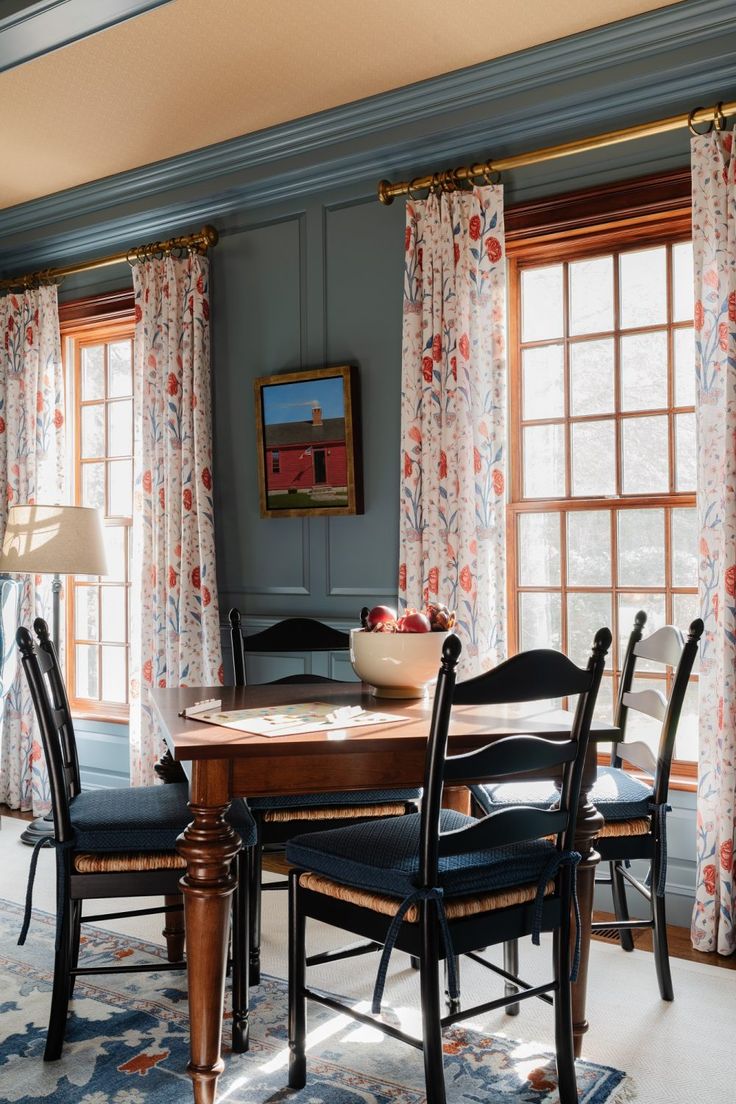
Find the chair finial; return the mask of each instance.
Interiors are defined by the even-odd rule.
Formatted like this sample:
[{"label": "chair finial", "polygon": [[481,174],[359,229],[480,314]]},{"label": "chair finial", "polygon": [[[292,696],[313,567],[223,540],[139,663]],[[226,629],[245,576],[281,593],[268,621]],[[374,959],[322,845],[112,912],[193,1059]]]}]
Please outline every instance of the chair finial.
[{"label": "chair finial", "polygon": [[701,618],[697,618],[689,625],[688,642],[698,643],[704,630],[704,623]]},{"label": "chair finial", "polygon": [[34,652],[33,640],[29,631],[25,626],[20,626],[16,632],[16,642],[23,656],[28,657],[32,656]]},{"label": "chair finial", "polygon": [[229,612],[229,619],[230,623],[233,628],[239,627],[241,623],[241,617],[239,609],[237,607],[233,607]]},{"label": "chair finial", "polygon": [[597,659],[606,657],[612,642],[612,635],[610,629],[606,627],[603,627],[596,632],[592,652],[593,657]]},{"label": "chair finial", "polygon": [[47,622],[42,617],[37,617],[34,621],[34,630],[41,644],[49,643],[50,636]]},{"label": "chair finial", "polygon": [[640,610],[636,613],[634,623],[635,629],[641,631],[644,627],[647,621],[647,615],[644,610]]},{"label": "chair finial", "polygon": [[369,612],[369,607],[365,606],[361,608],[360,617],[361,626],[365,629],[368,627],[367,622]]},{"label": "chair finial", "polygon": [[451,672],[455,667],[462,651],[462,644],[458,636],[453,633],[448,636],[443,645],[442,656],[442,662],[443,666],[446,670]]}]

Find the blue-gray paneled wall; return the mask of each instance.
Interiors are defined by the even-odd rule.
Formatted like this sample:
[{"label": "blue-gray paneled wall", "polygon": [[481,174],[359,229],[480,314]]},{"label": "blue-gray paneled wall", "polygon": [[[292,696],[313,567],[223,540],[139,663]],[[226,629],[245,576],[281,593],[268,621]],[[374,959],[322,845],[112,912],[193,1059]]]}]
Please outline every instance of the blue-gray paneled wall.
[{"label": "blue-gray paneled wall", "polygon": [[[222,237],[212,256],[214,435],[219,586],[223,619],[231,603],[240,606],[252,631],[286,614],[316,614],[339,627],[349,627],[363,604],[395,599],[397,566],[403,203],[385,209],[374,200],[379,177],[406,178],[453,164],[516,152],[736,98],[736,10],[732,0],[689,1],[391,93],[0,212],[0,275],[95,256],[214,221]],[[366,513],[359,518],[259,519],[252,382],[257,376],[306,366],[349,362],[359,364],[362,390]],[[685,165],[690,154],[687,130],[529,167],[504,177],[507,204]],[[694,872],[694,804],[692,794],[672,793],[669,890],[674,920],[688,923]],[[86,726],[81,743],[85,782],[101,786],[126,780],[126,731],[118,726]],[[61,298],[73,298],[130,284],[129,269],[124,265],[83,274],[63,283]],[[277,677],[289,668],[349,677],[346,662],[335,659],[328,671],[299,656],[254,661],[250,678]]]}]

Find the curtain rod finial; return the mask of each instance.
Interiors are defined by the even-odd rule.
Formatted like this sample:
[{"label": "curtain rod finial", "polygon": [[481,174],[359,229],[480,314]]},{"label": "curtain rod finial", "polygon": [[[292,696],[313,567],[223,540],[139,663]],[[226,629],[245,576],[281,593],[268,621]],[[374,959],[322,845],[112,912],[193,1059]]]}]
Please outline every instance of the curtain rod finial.
[{"label": "curtain rod finial", "polygon": [[208,224],[202,228],[201,235],[207,248],[213,247],[218,243],[219,237],[218,231],[213,226]]},{"label": "curtain rod finial", "polygon": [[387,206],[393,204],[393,196],[390,190],[391,186],[388,180],[382,179],[378,185],[378,198],[381,203]]}]

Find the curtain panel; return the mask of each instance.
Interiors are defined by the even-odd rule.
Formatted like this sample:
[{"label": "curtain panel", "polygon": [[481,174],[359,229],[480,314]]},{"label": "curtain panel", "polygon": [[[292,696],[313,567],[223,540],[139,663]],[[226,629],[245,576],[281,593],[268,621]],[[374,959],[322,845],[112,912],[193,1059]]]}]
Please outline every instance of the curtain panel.
[{"label": "curtain panel", "polygon": [[[54,504],[64,502],[64,391],[56,285],[0,297],[0,478],[4,484],[4,494],[0,495],[0,542],[4,536],[9,506],[21,504]],[[41,816],[50,809],[50,788],[34,709],[24,674],[19,666],[2,704],[2,720],[0,776],[0,802]],[[50,580],[47,576],[23,577],[19,624],[30,626],[37,615],[50,619]],[[5,641],[5,647],[15,647],[15,641]]]},{"label": "curtain panel", "polygon": [[135,298],[135,484],[133,530],[130,716],[131,776],[133,784],[143,785],[155,782],[154,765],[163,749],[148,699],[149,688],[210,685],[223,681],[216,573],[213,500],[208,258],[192,253],[183,258],[171,256],[145,261],[133,267]]},{"label": "curtain panel", "polygon": [[506,454],[505,261],[502,186],[493,186],[408,201],[406,211],[402,366],[401,491],[399,601],[402,608],[440,601],[458,612],[457,632],[463,644],[460,668],[464,678],[479,673],[505,656],[505,458]]},{"label": "curtain panel", "polygon": [[736,162],[733,133],[715,131],[692,139],[693,236],[695,272],[695,302],[694,315],[697,382],[698,501],[700,532],[699,569],[700,598],[705,631],[701,649],[699,778],[698,782],[696,899],[692,924],[692,941],[697,949],[728,954],[736,950],[734,874],[734,839],[736,812]]}]

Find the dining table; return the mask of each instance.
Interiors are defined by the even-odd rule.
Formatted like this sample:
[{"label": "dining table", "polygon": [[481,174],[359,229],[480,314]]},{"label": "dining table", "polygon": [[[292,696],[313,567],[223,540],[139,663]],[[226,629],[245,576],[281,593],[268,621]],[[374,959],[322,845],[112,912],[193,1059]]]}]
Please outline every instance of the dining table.
[{"label": "dining table", "polygon": [[[315,683],[152,689],[149,698],[162,736],[172,757],[184,765],[189,779],[192,820],[176,845],[188,865],[181,882],[184,900],[190,1028],[190,1059],[188,1068],[196,1104],[214,1104],[223,1063],[221,1054],[223,1002],[227,960],[231,897],[236,886],[231,863],[241,842],[224,817],[233,799],[422,786],[432,699],[377,699],[363,683]],[[581,954],[578,975],[573,988],[573,1026],[577,1056],[586,1030],[586,990],[595,869],[599,859],[593,844],[604,822],[588,797],[596,776],[598,744],[617,739],[618,731],[611,723],[593,722],[586,759],[574,843],[581,856],[577,877],[581,921]],[[278,710],[297,703],[328,703],[336,709],[350,706],[391,715],[391,721],[376,725],[304,732],[290,735],[258,735],[181,716],[184,710],[205,699],[217,699],[224,711],[255,709]],[[451,754],[475,750],[503,737],[521,733],[542,734],[563,740],[569,737],[573,714],[544,702],[502,705],[453,707],[448,743]],[[469,791],[460,785],[445,793],[445,805],[470,812]]]}]

